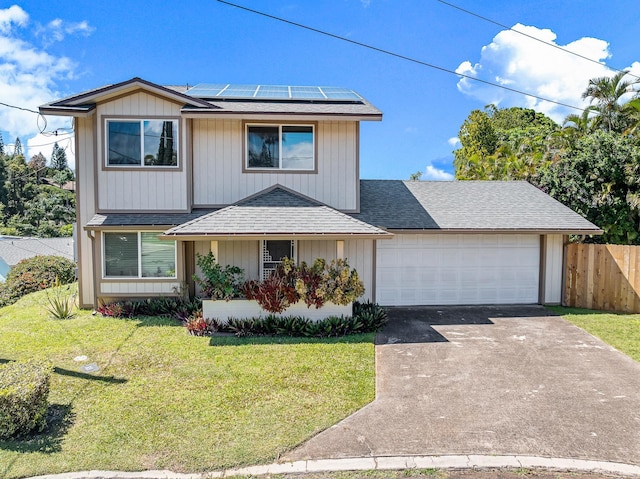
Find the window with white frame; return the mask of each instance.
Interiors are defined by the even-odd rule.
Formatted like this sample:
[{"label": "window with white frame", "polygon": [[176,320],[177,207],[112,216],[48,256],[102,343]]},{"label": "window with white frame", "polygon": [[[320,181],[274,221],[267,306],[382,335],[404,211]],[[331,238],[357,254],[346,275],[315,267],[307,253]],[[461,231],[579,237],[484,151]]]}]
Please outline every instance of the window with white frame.
[{"label": "window with white frame", "polygon": [[108,278],[176,278],[176,241],[159,240],[157,232],[103,232],[103,277]]},{"label": "window with white frame", "polygon": [[246,168],[250,170],[254,169],[258,170],[267,169],[310,171],[315,170],[315,136],[314,125],[286,125],[264,124],[246,124]]},{"label": "window with white frame", "polygon": [[296,261],[296,240],[261,240],[260,274],[261,279],[264,280],[274,271],[284,258],[290,258]]},{"label": "window with white frame", "polygon": [[105,127],[106,135],[106,166],[135,167],[140,166],[147,167],[178,167],[178,120],[157,120],[107,119]]}]

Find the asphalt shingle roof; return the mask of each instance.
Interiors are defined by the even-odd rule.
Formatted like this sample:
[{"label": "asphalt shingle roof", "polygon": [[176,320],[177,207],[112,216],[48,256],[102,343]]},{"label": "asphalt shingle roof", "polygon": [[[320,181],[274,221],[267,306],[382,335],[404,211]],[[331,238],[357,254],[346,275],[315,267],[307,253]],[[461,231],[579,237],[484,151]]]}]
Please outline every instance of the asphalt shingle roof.
[{"label": "asphalt shingle roof", "polygon": [[487,230],[510,231],[514,230],[599,233],[599,228],[573,211],[525,181],[461,181],[441,182],[385,180],[361,180],[361,212],[352,216],[368,223],[389,229]]},{"label": "asphalt shingle roof", "polygon": [[0,256],[9,266],[13,266],[24,259],[42,255],[61,256],[74,261],[73,239],[69,237],[58,238],[4,237],[0,237]]},{"label": "asphalt shingle roof", "polygon": [[386,232],[334,209],[277,186],[266,190],[262,193],[248,198],[230,206],[203,216],[168,230],[165,234],[178,236],[217,235],[243,235],[247,236],[264,235],[304,235],[317,236],[330,235],[391,236]]}]

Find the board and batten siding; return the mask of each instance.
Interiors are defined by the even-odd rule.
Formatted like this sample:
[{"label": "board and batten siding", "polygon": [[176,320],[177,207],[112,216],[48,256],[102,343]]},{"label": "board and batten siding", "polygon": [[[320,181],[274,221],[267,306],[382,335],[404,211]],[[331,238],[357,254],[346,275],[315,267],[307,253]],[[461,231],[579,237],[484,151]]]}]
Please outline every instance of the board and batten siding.
[{"label": "board and batten siding", "polygon": [[[180,119],[181,105],[144,92],[138,92],[100,104],[97,109],[96,150],[98,211],[185,211],[189,208],[187,179],[188,171],[188,156],[187,139],[189,135],[187,129],[188,120]],[[105,118],[159,118],[169,117],[179,119],[179,167],[174,170],[164,169],[160,172],[152,167],[124,168],[120,171],[117,167],[104,170],[105,160]]]},{"label": "board and batten siding", "polygon": [[194,119],[193,124],[193,184],[194,206],[217,206],[231,204],[276,184],[284,186],[340,210],[353,211],[357,209],[358,161],[358,123],[354,121],[321,121],[317,122],[315,139],[317,144],[317,172],[302,173],[266,172],[243,172],[243,148],[244,136],[242,119]]},{"label": "board and batten siding", "polygon": [[96,213],[96,208],[94,190],[94,176],[96,172],[96,162],[89,160],[95,156],[94,129],[95,117],[75,118],[75,141],[77,189],[76,193],[77,205],[76,211],[77,219],[77,235],[79,298],[80,307],[94,307],[95,292],[93,254],[92,241],[83,228]]}]

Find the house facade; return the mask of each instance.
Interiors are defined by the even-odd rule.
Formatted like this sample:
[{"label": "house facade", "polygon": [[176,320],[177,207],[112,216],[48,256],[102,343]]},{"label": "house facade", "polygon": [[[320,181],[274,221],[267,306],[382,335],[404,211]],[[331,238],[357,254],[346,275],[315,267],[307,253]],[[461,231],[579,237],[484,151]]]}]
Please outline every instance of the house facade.
[{"label": "house facade", "polygon": [[284,256],[311,263],[316,258],[345,258],[365,282],[365,298],[387,305],[536,303],[560,303],[562,287],[563,245],[569,234],[599,234],[597,227],[525,182],[406,182],[391,180],[359,180],[359,122],[382,120],[382,113],[357,93],[343,88],[200,84],[193,87],[165,87],[137,78],[42,105],[41,114],[74,116],[76,144],[78,263],[81,306],[92,307],[115,298],[134,298],[177,294],[187,288],[191,294],[197,294],[191,275],[197,273],[196,256],[212,251],[220,263],[241,266],[249,280],[267,276]]}]

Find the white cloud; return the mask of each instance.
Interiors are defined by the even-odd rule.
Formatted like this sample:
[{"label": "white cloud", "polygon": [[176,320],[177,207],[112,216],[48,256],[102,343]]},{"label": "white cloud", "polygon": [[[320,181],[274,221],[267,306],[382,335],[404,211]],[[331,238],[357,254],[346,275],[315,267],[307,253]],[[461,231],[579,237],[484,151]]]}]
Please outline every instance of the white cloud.
[{"label": "white cloud", "polygon": [[0,33],[4,33],[10,31],[13,24],[20,26],[24,26],[28,21],[28,15],[20,6],[14,5],[6,9],[0,10]]},{"label": "white cloud", "polygon": [[57,18],[44,25],[38,25],[36,29],[35,33],[42,41],[45,46],[48,46],[55,42],[62,41],[67,35],[78,34],[86,36],[90,35],[95,29],[89,25],[86,21],[78,22],[67,22],[61,19]]},{"label": "white cloud", "polygon": [[440,181],[451,181],[454,179],[454,175],[443,170],[435,167],[432,165],[427,165],[424,175],[422,177],[423,180]]},{"label": "white cloud", "polygon": [[452,137],[447,140],[447,141],[450,146],[454,147],[460,144],[460,141],[458,137]]},{"label": "white cloud", "polygon": [[368,8],[370,6],[371,0],[360,0],[361,5],[365,8]]},{"label": "white cloud", "polygon": [[[604,65],[594,63],[541,43],[509,30],[504,30],[497,34],[489,45],[482,47],[479,61],[473,64],[469,61],[461,62],[456,72],[496,83],[552,100],[583,108],[589,104],[580,98],[591,78],[609,76],[615,73]],[[467,78],[461,78],[458,83],[458,89],[465,94],[482,100],[485,104],[495,103],[503,107],[520,106],[531,108],[544,113],[561,122],[568,113],[575,113],[572,109],[477,82]],[[597,61],[604,61],[610,57],[609,44],[603,40],[588,37],[584,37],[564,45],[558,45],[565,49]],[[512,28],[557,46],[556,35],[552,30],[517,24]],[[640,70],[640,66],[635,62],[632,68]]]},{"label": "white cloud", "polygon": [[[0,102],[35,111],[39,106],[63,95],[55,89],[58,80],[75,78],[77,65],[68,57],[52,55],[42,48],[38,48],[24,38],[29,32],[29,15],[17,5],[6,9],[0,9]],[[39,135],[40,130],[45,127],[43,119],[34,113],[0,105],[0,126],[5,135],[4,140],[6,144],[13,143],[16,137],[21,137],[27,159],[40,151],[46,156],[50,155],[52,145],[45,147],[41,150],[31,145],[40,145],[52,142],[52,137]],[[64,32],[62,39],[67,34],[78,33],[89,34],[91,27],[85,22],[70,24],[60,20],[50,22],[51,28]],[[47,117],[47,132],[60,128],[69,127],[69,118]]]}]

